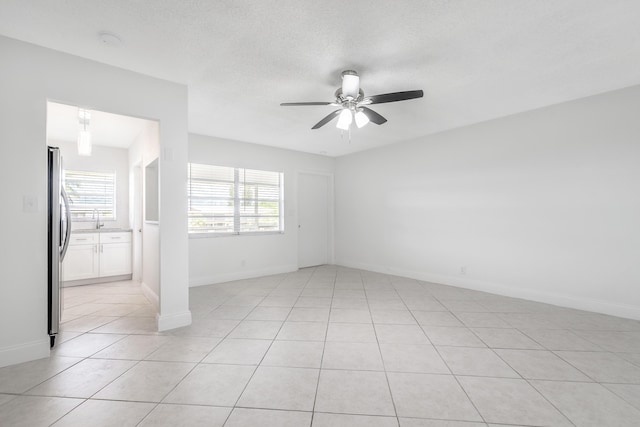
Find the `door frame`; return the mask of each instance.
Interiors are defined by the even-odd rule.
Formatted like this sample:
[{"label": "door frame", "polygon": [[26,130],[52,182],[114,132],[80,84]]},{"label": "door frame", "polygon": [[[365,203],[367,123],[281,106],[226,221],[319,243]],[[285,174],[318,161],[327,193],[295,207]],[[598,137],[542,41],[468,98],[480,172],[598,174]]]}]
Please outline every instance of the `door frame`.
[{"label": "door frame", "polygon": [[328,252],[328,263],[332,265],[335,264],[335,247],[334,243],[335,227],[335,207],[334,184],[334,173],[331,172],[307,169],[300,169],[296,171],[295,191],[296,197],[296,215],[295,220],[296,239],[297,237],[296,245],[297,249],[296,254],[298,269],[299,267],[299,236],[298,232],[299,220],[299,199],[298,201],[299,190],[300,174],[313,175],[326,177],[328,182],[327,207],[327,222],[328,234],[327,238]]},{"label": "door frame", "polygon": [[130,210],[131,214],[130,223],[132,230],[132,280],[143,283],[143,238],[142,231],[144,218],[143,217],[144,202],[143,199],[143,191],[142,161],[138,160],[130,168],[130,177],[131,181],[130,190]]}]

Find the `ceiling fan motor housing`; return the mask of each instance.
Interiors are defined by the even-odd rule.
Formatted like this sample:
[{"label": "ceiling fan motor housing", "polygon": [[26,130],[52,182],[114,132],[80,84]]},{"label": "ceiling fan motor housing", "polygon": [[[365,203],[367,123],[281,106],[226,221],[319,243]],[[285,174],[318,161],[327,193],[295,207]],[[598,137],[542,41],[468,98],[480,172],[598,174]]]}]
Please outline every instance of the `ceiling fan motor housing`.
[{"label": "ceiling fan motor housing", "polygon": [[335,93],[336,100],[335,102],[340,105],[344,108],[355,108],[357,103],[361,102],[364,98],[364,92],[360,88],[356,97],[345,96],[343,92],[342,88],[338,88]]},{"label": "ceiling fan motor housing", "polygon": [[346,70],[342,72],[342,96],[345,98],[350,99],[357,99],[360,91],[359,82],[359,77],[356,71],[350,70]]}]

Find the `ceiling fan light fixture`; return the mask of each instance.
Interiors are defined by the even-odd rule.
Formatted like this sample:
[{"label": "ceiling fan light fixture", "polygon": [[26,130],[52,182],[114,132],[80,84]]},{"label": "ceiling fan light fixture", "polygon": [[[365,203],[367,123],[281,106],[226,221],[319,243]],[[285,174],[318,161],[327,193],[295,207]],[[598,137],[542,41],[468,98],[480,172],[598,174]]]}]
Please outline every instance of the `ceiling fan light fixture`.
[{"label": "ceiling fan light fixture", "polygon": [[368,116],[361,110],[355,114],[355,121],[358,128],[362,128],[364,126],[369,123],[370,120]]},{"label": "ceiling fan light fixture", "polygon": [[336,127],[342,130],[348,130],[353,120],[352,112],[348,109],[343,109],[338,118],[338,121]]},{"label": "ceiling fan light fixture", "polygon": [[342,72],[342,96],[346,98],[350,98],[354,99],[358,98],[359,92],[359,77],[356,71],[351,70],[347,70]]}]

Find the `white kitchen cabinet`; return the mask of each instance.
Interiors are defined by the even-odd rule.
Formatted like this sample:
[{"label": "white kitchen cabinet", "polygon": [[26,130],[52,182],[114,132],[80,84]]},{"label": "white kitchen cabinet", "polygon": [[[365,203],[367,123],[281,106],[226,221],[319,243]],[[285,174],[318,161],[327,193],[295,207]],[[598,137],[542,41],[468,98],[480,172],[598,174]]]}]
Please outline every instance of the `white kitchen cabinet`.
[{"label": "white kitchen cabinet", "polygon": [[98,244],[80,244],[74,245],[70,244],[67,250],[63,264],[63,281],[69,281],[87,279],[99,276],[99,261]]},{"label": "white kitchen cabinet", "polygon": [[125,243],[113,243],[101,244],[99,275],[101,277],[105,277],[123,275],[132,273],[131,254],[131,242]]},{"label": "white kitchen cabinet", "polygon": [[89,280],[93,278],[101,278],[126,275],[132,274],[131,245],[131,232],[97,232],[95,233],[82,233],[72,234],[67,252],[63,264],[63,281]]},{"label": "white kitchen cabinet", "polygon": [[100,233],[99,239],[100,245],[100,260],[99,277],[105,277],[132,274],[131,245],[131,232],[108,232],[106,233]]}]

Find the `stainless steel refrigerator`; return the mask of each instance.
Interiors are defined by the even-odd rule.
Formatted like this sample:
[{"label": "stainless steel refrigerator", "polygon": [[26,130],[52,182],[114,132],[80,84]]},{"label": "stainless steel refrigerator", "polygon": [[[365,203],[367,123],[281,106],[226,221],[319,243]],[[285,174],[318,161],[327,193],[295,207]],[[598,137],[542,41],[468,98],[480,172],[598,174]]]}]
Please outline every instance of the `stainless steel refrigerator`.
[{"label": "stainless steel refrigerator", "polygon": [[55,338],[59,331],[62,308],[62,263],[68,247],[71,227],[69,204],[68,198],[64,190],[62,171],[62,159],[59,148],[53,147],[48,147],[48,276],[48,330],[51,348],[55,343]]}]

